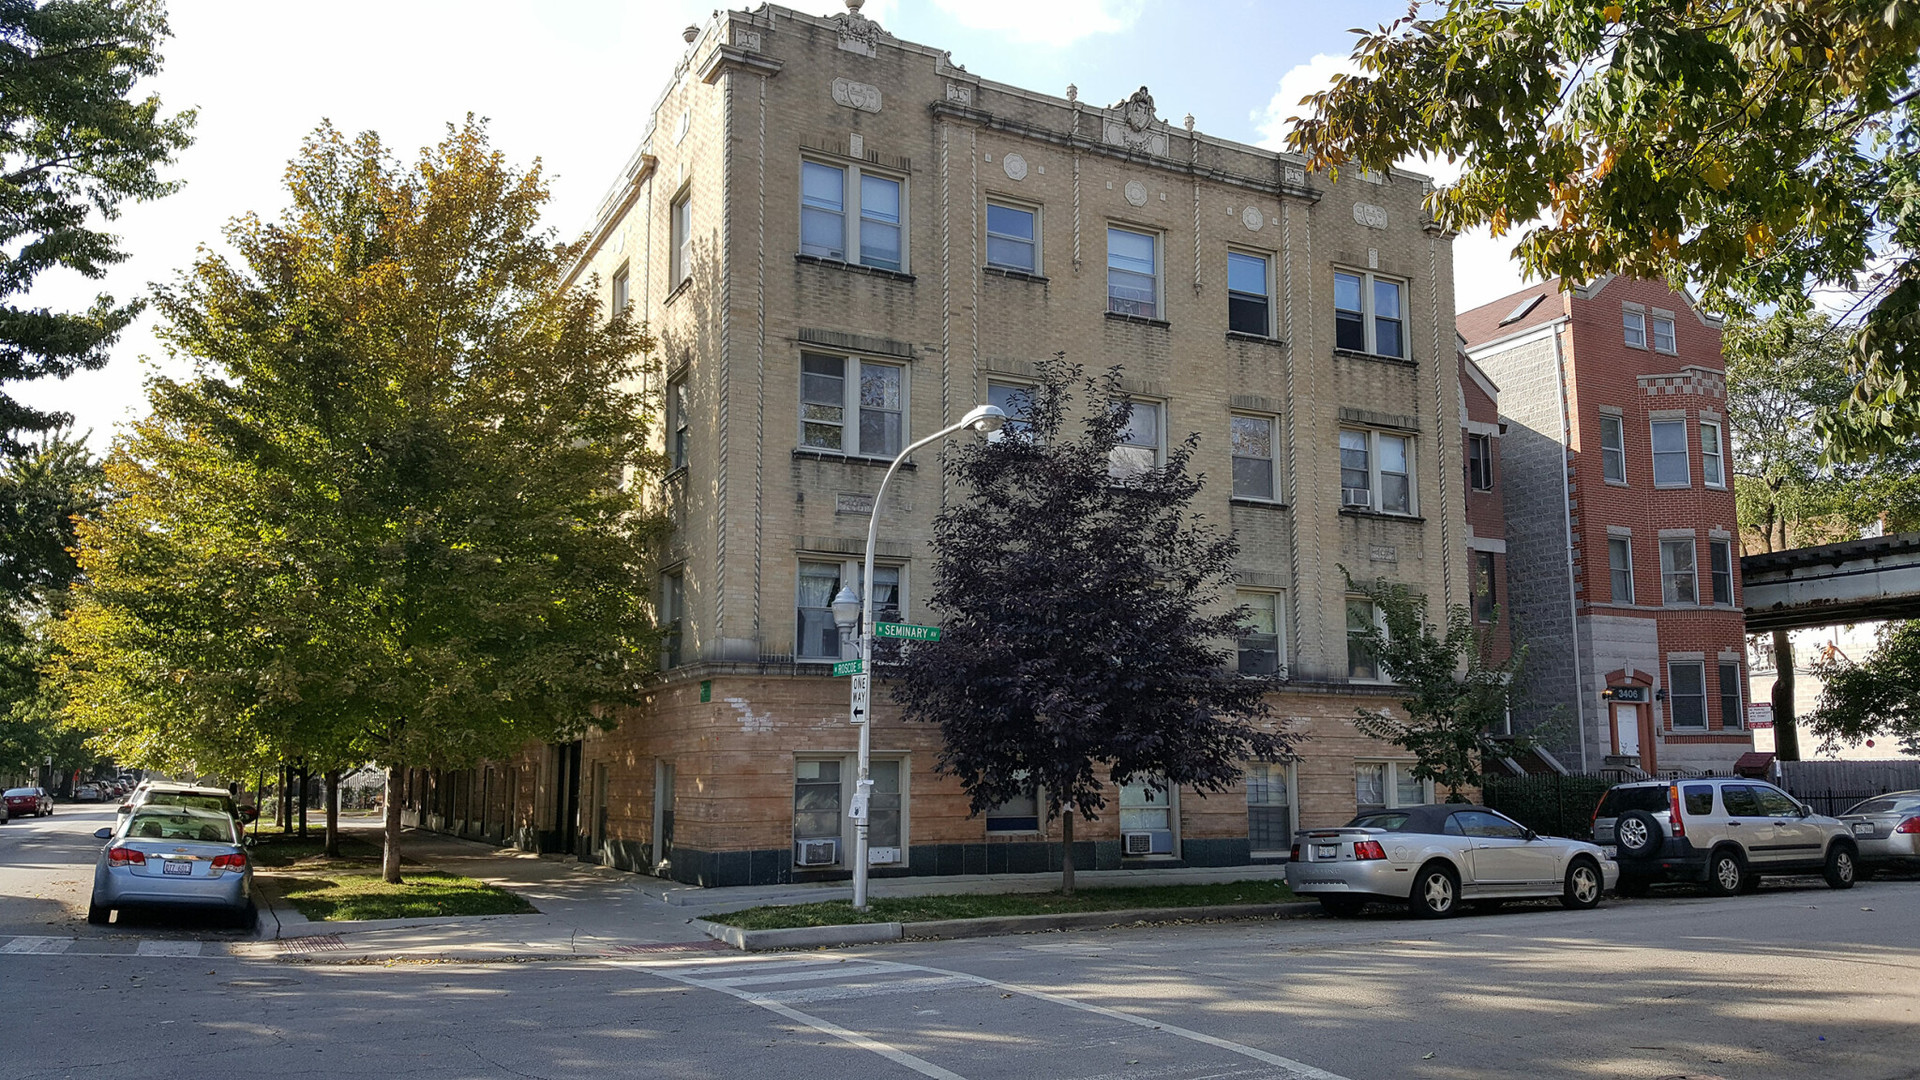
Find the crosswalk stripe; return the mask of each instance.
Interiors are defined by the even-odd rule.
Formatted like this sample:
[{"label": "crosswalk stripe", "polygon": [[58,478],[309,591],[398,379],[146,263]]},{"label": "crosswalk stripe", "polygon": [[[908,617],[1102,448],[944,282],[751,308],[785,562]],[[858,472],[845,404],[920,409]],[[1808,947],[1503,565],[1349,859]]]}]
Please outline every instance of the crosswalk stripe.
[{"label": "crosswalk stripe", "polygon": [[838,967],[732,976],[713,977],[691,976],[704,985],[718,987],[740,987],[779,983],[863,977],[880,974],[894,973],[899,970],[891,965],[844,965]]},{"label": "crosswalk stripe", "polygon": [[148,940],[140,942],[136,950],[136,955],[151,957],[195,957],[200,955],[202,943],[198,941],[182,941]]},{"label": "crosswalk stripe", "polygon": [[798,1004],[925,992],[959,986],[979,986],[981,981],[968,977],[924,977],[896,979],[875,982],[825,986],[814,986],[782,991],[763,991],[759,996],[767,1000],[785,1004]]},{"label": "crosswalk stripe", "polygon": [[0,947],[0,953],[11,954],[57,954],[66,952],[76,939],[69,937],[35,936],[17,936]]}]

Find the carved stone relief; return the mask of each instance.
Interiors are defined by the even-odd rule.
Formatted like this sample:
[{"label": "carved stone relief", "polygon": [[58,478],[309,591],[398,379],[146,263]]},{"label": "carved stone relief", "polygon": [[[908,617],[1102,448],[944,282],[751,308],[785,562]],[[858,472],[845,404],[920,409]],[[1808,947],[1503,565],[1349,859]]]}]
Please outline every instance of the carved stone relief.
[{"label": "carved stone relief", "polygon": [[1164,157],[1168,153],[1169,139],[1164,125],[1155,114],[1155,104],[1147,88],[1143,86],[1127,99],[1110,107],[1103,123],[1103,141],[1108,144]]},{"label": "carved stone relief", "polygon": [[852,81],[845,78],[835,78],[832,83],[831,90],[833,99],[837,104],[862,111],[877,113],[881,111],[882,103],[881,91],[875,86]]},{"label": "carved stone relief", "polygon": [[945,92],[946,100],[950,103],[969,107],[972,103],[972,88],[949,80],[946,84]]},{"label": "carved stone relief", "polygon": [[830,21],[837,23],[839,34],[838,48],[869,57],[877,56],[877,44],[884,40],[891,41],[893,36],[880,27],[878,23],[861,15],[859,8],[864,5],[864,0],[850,0],[847,11],[830,16]]},{"label": "carved stone relief", "polygon": [[1353,209],[1353,217],[1355,222],[1365,227],[1376,229],[1386,229],[1388,225],[1387,210],[1377,205],[1365,203],[1355,203]]},{"label": "carved stone relief", "polygon": [[1015,181],[1023,180],[1028,175],[1028,164],[1022,155],[1015,153],[1005,154],[1002,162],[1004,171],[1008,178]]},{"label": "carved stone relief", "polygon": [[730,28],[731,45],[753,51],[759,51],[762,46],[761,34],[757,31],[746,29],[734,23]]},{"label": "carved stone relief", "polygon": [[1136,207],[1143,206],[1147,202],[1148,192],[1145,184],[1138,180],[1132,180],[1127,182],[1124,188],[1124,196],[1129,203]]},{"label": "carved stone relief", "polygon": [[1265,223],[1265,215],[1259,207],[1253,206],[1246,206],[1241,213],[1241,219],[1244,226],[1250,231],[1259,231]]},{"label": "carved stone relief", "polygon": [[1299,186],[1304,186],[1306,182],[1306,176],[1304,168],[1296,165],[1287,165],[1284,169],[1284,179],[1287,184]]}]

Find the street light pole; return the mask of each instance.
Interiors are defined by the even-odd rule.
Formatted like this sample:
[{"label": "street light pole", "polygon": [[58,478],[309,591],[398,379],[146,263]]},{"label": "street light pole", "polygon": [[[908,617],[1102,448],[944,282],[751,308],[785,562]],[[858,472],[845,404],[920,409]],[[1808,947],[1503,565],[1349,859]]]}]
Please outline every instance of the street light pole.
[{"label": "street light pole", "polygon": [[[878,523],[887,485],[909,455],[916,450],[968,427],[985,435],[999,431],[1007,418],[1002,410],[992,405],[979,405],[968,412],[961,421],[909,445],[894,458],[874,497],[864,558],[858,629],[861,670],[854,678],[851,700],[851,719],[859,728],[858,777],[851,813],[855,823],[855,846],[853,872],[853,907],[864,912],[868,906],[869,805],[872,783],[870,776],[871,725],[869,691],[871,673],[874,618],[872,586]],[[836,624],[844,628],[851,622],[852,602],[851,585],[846,585],[833,603]]]}]

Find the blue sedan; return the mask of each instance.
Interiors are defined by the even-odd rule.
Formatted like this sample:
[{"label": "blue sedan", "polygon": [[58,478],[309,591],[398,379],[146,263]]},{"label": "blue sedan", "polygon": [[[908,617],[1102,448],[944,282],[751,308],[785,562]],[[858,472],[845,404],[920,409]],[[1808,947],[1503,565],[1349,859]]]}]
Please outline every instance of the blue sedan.
[{"label": "blue sedan", "polygon": [[252,928],[257,916],[252,894],[252,865],[235,818],[224,812],[181,806],[138,807],[116,827],[97,830],[96,837],[108,842],[99,855],[88,915],[89,924],[104,925],[115,908],[175,906],[225,911],[239,927]]}]

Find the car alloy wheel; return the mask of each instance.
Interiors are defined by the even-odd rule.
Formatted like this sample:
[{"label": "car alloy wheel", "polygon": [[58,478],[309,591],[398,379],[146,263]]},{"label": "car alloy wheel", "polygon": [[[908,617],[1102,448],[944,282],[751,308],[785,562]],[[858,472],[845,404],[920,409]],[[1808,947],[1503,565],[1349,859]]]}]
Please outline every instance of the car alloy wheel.
[{"label": "car alloy wheel", "polygon": [[1634,810],[1621,815],[1616,822],[1616,845],[1621,853],[1636,857],[1651,856],[1657,852],[1663,838],[1659,823],[1652,815],[1644,811]]},{"label": "car alloy wheel", "polygon": [[1598,869],[1588,860],[1582,859],[1572,864],[1567,873],[1562,899],[1563,906],[1571,909],[1582,910],[1594,908],[1599,904],[1603,891],[1602,878]]},{"label": "car alloy wheel", "polygon": [[1850,889],[1854,883],[1856,875],[1856,864],[1853,851],[1843,844],[1837,844],[1829,852],[1823,872],[1823,876],[1827,884],[1834,889]]},{"label": "car alloy wheel", "polygon": [[1415,913],[1426,918],[1445,918],[1455,913],[1458,890],[1457,880],[1450,870],[1441,865],[1431,865],[1422,871],[1415,883],[1410,899],[1410,903]]},{"label": "car alloy wheel", "polygon": [[1709,866],[1708,885],[1709,891],[1718,896],[1733,896],[1742,891],[1747,882],[1747,871],[1738,856],[1729,851],[1722,851],[1713,856]]}]

